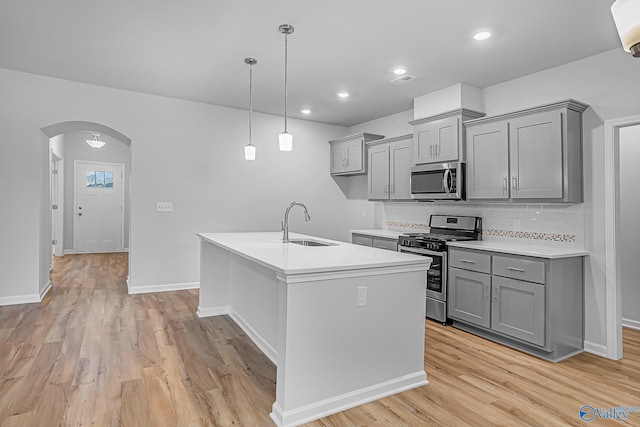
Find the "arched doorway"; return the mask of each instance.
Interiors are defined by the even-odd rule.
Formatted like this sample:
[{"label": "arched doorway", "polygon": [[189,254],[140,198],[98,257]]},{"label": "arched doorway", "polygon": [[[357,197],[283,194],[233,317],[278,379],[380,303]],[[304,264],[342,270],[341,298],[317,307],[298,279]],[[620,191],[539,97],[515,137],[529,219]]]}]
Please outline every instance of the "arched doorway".
[{"label": "arched doorway", "polygon": [[[70,121],[55,124],[42,128],[42,132],[48,137],[49,144],[50,168],[48,176],[49,182],[43,182],[43,194],[51,194],[51,209],[49,213],[50,217],[48,221],[44,218],[43,224],[49,225],[50,229],[48,233],[43,229],[40,243],[41,253],[45,253],[47,248],[51,248],[53,244],[56,251],[55,255],[60,256],[60,248],[64,246],[64,254],[75,253],[77,249],[76,242],[76,189],[75,179],[77,159],[92,160],[99,164],[103,160],[110,161],[114,155],[114,151],[118,153],[118,159],[126,159],[126,177],[120,181],[123,185],[122,194],[122,207],[118,206],[122,211],[122,250],[128,251],[129,217],[130,182],[128,178],[131,162],[131,139],[114,129],[99,123],[83,121]],[[105,150],[90,148],[84,141],[91,138],[93,133],[99,133],[104,140],[109,141]],[[52,171],[56,162],[65,166],[57,171]],[[51,258],[41,257],[41,263],[47,262],[51,268]],[[59,190],[54,193],[54,188],[56,181],[65,183],[58,185]],[[54,203],[54,196],[59,197],[58,202]],[[104,173],[96,170],[96,174]],[[51,240],[46,238],[51,235]]]}]

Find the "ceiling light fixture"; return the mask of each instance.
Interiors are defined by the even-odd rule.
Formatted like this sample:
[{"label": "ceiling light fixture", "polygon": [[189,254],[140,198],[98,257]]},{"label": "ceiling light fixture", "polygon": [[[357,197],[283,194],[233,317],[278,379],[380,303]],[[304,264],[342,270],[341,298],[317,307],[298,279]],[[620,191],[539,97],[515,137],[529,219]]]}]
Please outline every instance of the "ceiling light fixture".
[{"label": "ceiling light fixture", "polygon": [[622,44],[625,51],[630,52],[635,58],[640,58],[640,0],[616,0],[611,7],[611,12]]},{"label": "ceiling light fixture", "polygon": [[244,148],[245,160],[255,160],[256,154],[256,147],[252,143],[252,111],[253,107],[252,96],[252,69],[253,65],[257,64],[257,60],[253,58],[245,58],[244,62],[250,66],[249,74],[250,78],[249,92],[250,98],[249,107],[249,143]]},{"label": "ceiling light fixture", "polygon": [[86,143],[93,148],[101,148],[105,146],[106,142],[100,140],[100,135],[101,134],[93,132],[93,139],[90,139],[86,140]]},{"label": "ceiling light fixture", "polygon": [[407,72],[406,68],[402,67],[398,67],[393,70],[393,72],[394,74],[399,75],[403,75]]},{"label": "ceiling light fixture", "polygon": [[293,136],[287,131],[287,79],[288,45],[288,35],[294,33],[294,26],[287,24],[279,25],[279,31],[285,35],[285,50],[284,73],[284,132],[279,135],[279,147],[281,151],[292,151],[292,144]]},{"label": "ceiling light fixture", "polygon": [[348,98],[350,95],[349,93],[345,91],[342,91],[337,93],[337,96],[344,99],[344,98]]},{"label": "ceiling light fixture", "polygon": [[303,109],[302,108],[301,113],[307,115],[311,113],[311,110],[309,109]]},{"label": "ceiling light fixture", "polygon": [[491,37],[492,36],[491,32],[487,31],[479,31],[474,34],[473,37],[475,40],[482,41],[487,39]]}]

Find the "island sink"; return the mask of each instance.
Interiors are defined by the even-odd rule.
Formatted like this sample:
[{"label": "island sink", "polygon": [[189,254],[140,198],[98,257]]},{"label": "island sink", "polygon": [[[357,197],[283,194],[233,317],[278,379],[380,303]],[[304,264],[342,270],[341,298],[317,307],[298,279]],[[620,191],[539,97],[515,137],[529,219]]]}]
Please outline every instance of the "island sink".
[{"label": "island sink", "polygon": [[292,243],[297,244],[303,246],[317,247],[330,246],[335,246],[335,244],[334,244],[312,240],[293,239],[295,240],[289,240],[289,243]]}]

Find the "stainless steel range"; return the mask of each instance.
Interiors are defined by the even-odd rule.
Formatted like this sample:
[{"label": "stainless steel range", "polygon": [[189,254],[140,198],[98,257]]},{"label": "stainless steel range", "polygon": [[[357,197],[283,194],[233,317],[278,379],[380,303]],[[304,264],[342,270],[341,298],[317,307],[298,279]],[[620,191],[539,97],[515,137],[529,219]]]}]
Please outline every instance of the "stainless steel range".
[{"label": "stainless steel range", "polygon": [[398,251],[431,257],[433,261],[427,275],[426,317],[447,324],[447,282],[448,260],[447,246],[446,241],[458,241],[481,240],[482,230],[482,221],[480,217],[431,215],[429,223],[431,233],[408,233],[399,237]]}]

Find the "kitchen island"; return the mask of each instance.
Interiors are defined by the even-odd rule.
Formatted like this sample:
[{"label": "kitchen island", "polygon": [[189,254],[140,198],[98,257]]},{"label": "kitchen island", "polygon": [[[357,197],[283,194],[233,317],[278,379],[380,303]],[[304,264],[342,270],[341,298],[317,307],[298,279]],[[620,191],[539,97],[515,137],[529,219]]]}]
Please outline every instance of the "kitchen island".
[{"label": "kitchen island", "polygon": [[[276,399],[270,416],[278,426],[299,425],[386,396],[427,384],[424,368],[424,346],[426,274],[431,262],[430,258],[365,247],[291,233],[291,242],[283,244],[281,232],[259,233],[200,233],[201,259],[199,317],[229,315],[277,367]],[[327,246],[305,246],[292,240],[308,240]]]}]

